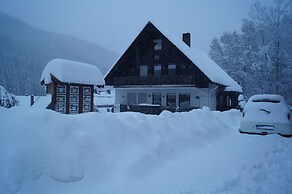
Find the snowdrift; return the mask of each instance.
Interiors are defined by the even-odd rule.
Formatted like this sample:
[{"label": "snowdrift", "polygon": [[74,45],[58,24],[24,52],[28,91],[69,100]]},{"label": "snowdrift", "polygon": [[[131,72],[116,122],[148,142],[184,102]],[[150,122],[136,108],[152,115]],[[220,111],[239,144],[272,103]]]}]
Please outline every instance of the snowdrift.
[{"label": "snowdrift", "polygon": [[[101,193],[105,194],[124,193],[128,194],[135,193],[219,193],[244,191],[243,193],[257,189],[255,193],[266,193],[267,189],[273,189],[276,193],[291,192],[292,190],[288,185],[292,183],[291,177],[292,169],[291,157],[287,150],[292,148],[290,139],[286,139],[276,136],[263,137],[253,136],[242,136],[236,131],[239,125],[240,112],[236,110],[224,112],[212,112],[207,108],[186,113],[172,113],[165,111],[158,116],[140,114],[131,112],[114,114],[89,113],[78,115],[63,115],[52,111],[33,108],[16,107],[9,109],[0,108],[1,125],[0,136],[0,193],[43,193],[65,193],[78,194],[83,193],[92,194]],[[281,188],[274,184],[274,175],[277,179],[277,183],[281,183]],[[273,176],[266,169],[272,170]],[[262,185],[258,186],[259,181]]]}]

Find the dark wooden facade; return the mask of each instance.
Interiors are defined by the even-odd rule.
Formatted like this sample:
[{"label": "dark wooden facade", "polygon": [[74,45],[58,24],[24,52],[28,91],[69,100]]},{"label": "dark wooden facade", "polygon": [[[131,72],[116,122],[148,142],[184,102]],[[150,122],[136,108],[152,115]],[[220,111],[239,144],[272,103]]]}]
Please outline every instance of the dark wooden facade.
[{"label": "dark wooden facade", "polygon": [[47,108],[50,109],[54,110],[61,113],[68,114],[75,114],[87,112],[92,112],[94,109],[94,86],[92,85],[79,84],[69,83],[65,83],[58,80],[58,79],[51,75],[52,77],[52,83],[46,85],[47,94],[48,93],[52,94],[51,101],[51,102]]},{"label": "dark wooden facade", "polygon": [[[206,75],[201,71],[171,42],[151,23],[149,22],[123,55],[105,78],[106,85],[112,85],[116,86],[127,85],[192,85],[201,88],[207,88],[210,81]],[[147,76],[141,76],[141,66],[147,66]],[[161,71],[159,75],[155,75],[155,66],[159,65],[161,66]],[[155,49],[156,44],[160,44],[154,42],[155,40],[160,41],[161,49]],[[169,68],[171,64],[175,65],[175,72]]]}]

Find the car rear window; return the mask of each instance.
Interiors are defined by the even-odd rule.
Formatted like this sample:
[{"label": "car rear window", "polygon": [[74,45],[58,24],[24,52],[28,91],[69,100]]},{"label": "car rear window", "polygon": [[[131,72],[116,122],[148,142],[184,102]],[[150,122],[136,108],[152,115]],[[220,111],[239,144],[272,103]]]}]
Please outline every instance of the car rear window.
[{"label": "car rear window", "polygon": [[251,101],[256,102],[263,102],[276,103],[280,103],[280,100],[270,99],[256,99]]}]

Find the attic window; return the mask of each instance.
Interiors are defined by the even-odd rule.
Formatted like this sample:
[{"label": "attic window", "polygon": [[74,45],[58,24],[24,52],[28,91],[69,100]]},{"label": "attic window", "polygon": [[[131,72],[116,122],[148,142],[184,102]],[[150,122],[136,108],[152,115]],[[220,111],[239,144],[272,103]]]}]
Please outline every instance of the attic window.
[{"label": "attic window", "polygon": [[160,39],[154,39],[153,42],[154,46],[154,50],[161,50],[162,46],[162,40]]},{"label": "attic window", "polygon": [[176,75],[176,64],[174,63],[169,63],[168,66],[168,75]]},{"label": "attic window", "polygon": [[157,76],[161,75],[161,64],[155,64],[154,67],[154,75]]},{"label": "attic window", "polygon": [[140,76],[147,76],[148,72],[148,66],[147,65],[143,65],[141,66],[140,67]]}]

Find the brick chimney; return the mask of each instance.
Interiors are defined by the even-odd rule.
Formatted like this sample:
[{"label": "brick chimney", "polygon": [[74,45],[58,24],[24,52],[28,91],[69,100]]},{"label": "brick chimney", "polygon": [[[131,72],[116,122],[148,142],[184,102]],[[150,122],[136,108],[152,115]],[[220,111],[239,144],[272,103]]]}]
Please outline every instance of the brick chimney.
[{"label": "brick chimney", "polygon": [[191,34],[187,32],[188,33],[183,33],[182,36],[183,43],[184,41],[190,48],[191,46]]}]

